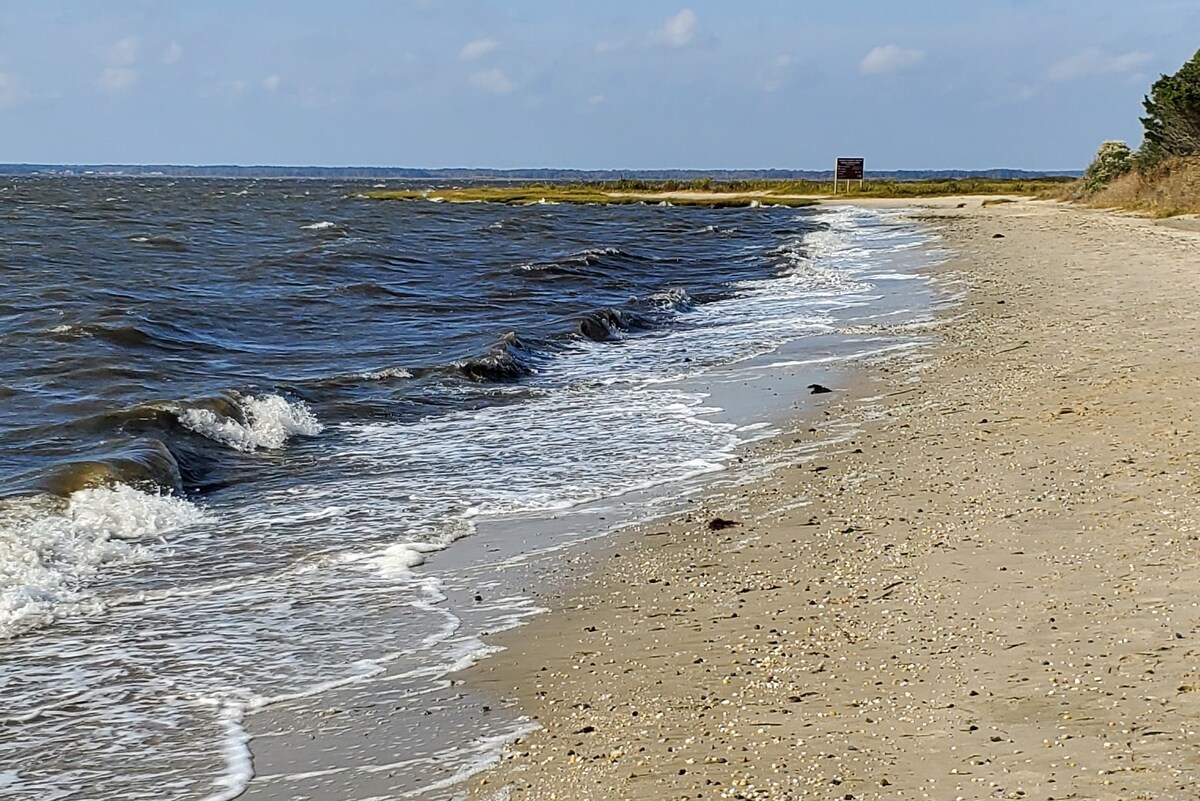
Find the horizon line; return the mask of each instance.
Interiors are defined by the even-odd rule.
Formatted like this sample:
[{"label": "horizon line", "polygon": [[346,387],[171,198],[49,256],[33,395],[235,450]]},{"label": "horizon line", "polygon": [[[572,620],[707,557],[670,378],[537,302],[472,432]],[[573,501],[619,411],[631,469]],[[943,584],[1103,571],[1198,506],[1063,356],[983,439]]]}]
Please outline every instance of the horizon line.
[{"label": "horizon line", "polygon": [[[493,167],[481,166],[443,166],[439,167],[371,164],[337,164],[202,162],[129,162],[107,161],[85,162],[52,162],[14,161],[0,163],[0,169],[11,167],[33,168],[40,167],[73,168],[127,168],[150,169],[157,167],[203,169],[229,168],[236,169],[311,169],[334,170],[417,170],[433,172],[456,171],[510,172],[557,171],[590,172],[833,172],[831,167],[579,167],[553,166]],[[876,168],[867,172],[898,172],[913,171],[936,172],[978,172],[1005,170],[1035,173],[1073,173],[1082,171],[1081,167],[1046,169],[1006,166],[976,167],[943,167],[921,166]]]}]

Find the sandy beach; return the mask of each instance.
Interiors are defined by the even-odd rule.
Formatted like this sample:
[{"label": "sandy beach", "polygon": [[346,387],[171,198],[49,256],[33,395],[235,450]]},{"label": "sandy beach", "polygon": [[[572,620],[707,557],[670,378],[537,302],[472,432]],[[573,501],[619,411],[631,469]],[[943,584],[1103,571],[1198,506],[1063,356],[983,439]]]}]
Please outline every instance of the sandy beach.
[{"label": "sandy beach", "polygon": [[[943,313],[922,359],[873,364],[851,385],[817,398],[817,409],[766,448],[796,454],[789,467],[731,493],[706,499],[689,516],[634,531],[571,559],[575,589],[530,624],[495,638],[506,650],[463,674],[474,691],[524,710],[543,728],[511,746],[501,765],[472,779],[470,792],[478,799],[897,799],[1161,799],[1193,797],[1200,778],[1200,449],[1195,416],[1200,396],[1200,306],[1196,279],[1200,234],[1143,219],[1026,201],[983,206],[978,198],[917,202],[916,217],[939,232],[952,257],[932,272],[961,302]],[[814,450],[834,430],[852,434]]]}]

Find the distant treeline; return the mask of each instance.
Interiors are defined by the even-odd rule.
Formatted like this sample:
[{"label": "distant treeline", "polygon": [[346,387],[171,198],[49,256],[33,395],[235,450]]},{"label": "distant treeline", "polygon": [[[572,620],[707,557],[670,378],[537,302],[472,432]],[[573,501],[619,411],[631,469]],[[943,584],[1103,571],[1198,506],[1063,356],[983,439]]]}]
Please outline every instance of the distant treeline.
[{"label": "distant treeline", "polygon": [[[571,182],[576,183],[630,181],[660,182],[665,181],[693,182],[707,180],[723,182],[750,181],[832,181],[832,170],[786,170],[782,169],[740,170],[581,170],[544,168],[503,170],[466,168],[427,169],[388,167],[315,167],[293,166],[181,165],[78,165],[0,164],[0,175],[26,175],[247,178],[297,178],[363,180]],[[1054,177],[1079,177],[1080,171],[1034,171],[1001,168],[982,170],[911,170],[867,171],[867,178],[897,181],[941,180],[976,178],[1009,180]]]}]

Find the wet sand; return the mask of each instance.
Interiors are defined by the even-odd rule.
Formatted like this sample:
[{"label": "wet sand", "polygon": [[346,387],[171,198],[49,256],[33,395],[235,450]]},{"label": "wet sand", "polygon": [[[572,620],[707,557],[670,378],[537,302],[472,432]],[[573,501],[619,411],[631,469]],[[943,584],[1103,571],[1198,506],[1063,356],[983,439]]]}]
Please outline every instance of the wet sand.
[{"label": "wet sand", "polygon": [[[933,272],[948,290],[967,294],[936,326],[940,339],[920,359],[877,363],[853,385],[818,397],[817,410],[768,447],[795,454],[789,467],[737,491],[699,501],[691,515],[629,533],[569,560],[577,581],[570,595],[546,599],[553,611],[494,640],[507,649],[463,674],[472,690],[531,714],[543,728],[512,745],[502,763],[469,783],[476,799],[1191,798],[1200,776],[1200,445],[1195,429],[1200,397],[1200,235],[1130,217],[1025,201],[981,207],[979,199],[916,202],[955,255]],[[814,449],[831,432],[847,433],[835,444]]]}]

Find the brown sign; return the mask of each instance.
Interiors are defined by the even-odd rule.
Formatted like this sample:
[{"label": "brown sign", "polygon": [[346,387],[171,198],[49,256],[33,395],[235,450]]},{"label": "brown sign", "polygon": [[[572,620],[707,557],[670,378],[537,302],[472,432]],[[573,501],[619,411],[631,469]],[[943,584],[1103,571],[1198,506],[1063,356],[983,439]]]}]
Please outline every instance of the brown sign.
[{"label": "brown sign", "polygon": [[837,180],[863,180],[864,176],[864,158],[838,158],[836,162],[836,167],[835,176]]}]

